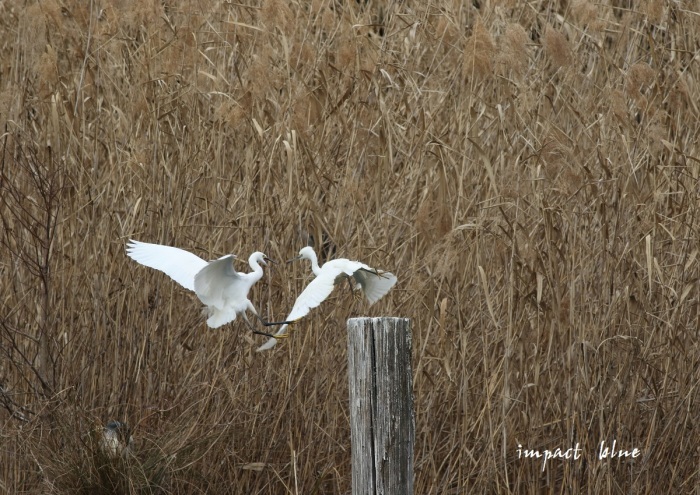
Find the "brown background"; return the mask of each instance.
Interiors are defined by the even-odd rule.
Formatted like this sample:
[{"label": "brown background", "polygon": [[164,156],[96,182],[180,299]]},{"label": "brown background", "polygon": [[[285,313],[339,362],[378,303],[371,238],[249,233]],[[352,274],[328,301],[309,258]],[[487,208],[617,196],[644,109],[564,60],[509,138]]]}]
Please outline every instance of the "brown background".
[{"label": "brown background", "polygon": [[[49,1],[0,3],[0,120],[3,126],[0,184],[0,493],[348,493],[350,485],[345,321],[355,315],[410,317],[413,321],[417,493],[685,493],[698,489],[698,370],[699,124],[699,2],[506,2],[348,2]],[[396,272],[400,283],[371,309],[339,290],[269,354],[253,352],[265,339],[252,336],[240,321],[215,331],[206,328],[197,299],[162,274],[130,261],[123,250],[128,237],[185,248],[205,258],[263,250],[276,260],[287,260],[312,238],[330,253]],[[308,263],[269,269],[250,295],[265,317],[282,319],[309,278]],[[95,432],[111,418],[132,426],[136,456],[108,464],[96,447]],[[540,462],[516,457],[518,446],[538,450],[573,447],[578,442],[585,454],[581,460]],[[594,455],[601,440],[643,452],[636,460],[599,462]]]}]

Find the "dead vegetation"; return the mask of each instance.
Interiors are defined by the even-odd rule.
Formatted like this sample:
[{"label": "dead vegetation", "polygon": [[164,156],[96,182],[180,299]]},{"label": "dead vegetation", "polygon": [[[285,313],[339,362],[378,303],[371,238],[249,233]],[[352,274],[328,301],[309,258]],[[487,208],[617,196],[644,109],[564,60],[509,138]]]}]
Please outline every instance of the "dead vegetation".
[{"label": "dead vegetation", "polygon": [[[350,490],[345,320],[368,309],[340,294],[296,328],[291,339],[265,355],[253,353],[260,343],[239,322],[217,332],[207,329],[193,297],[161,274],[130,262],[123,251],[127,238],[180,246],[207,258],[262,250],[277,260],[289,259],[309,240],[331,252],[396,272],[400,284],[368,313],[412,318],[414,329],[414,383],[417,413],[416,493],[689,493],[698,490],[699,273],[700,221],[699,76],[700,8],[696,2],[521,2],[353,2],[99,1],[48,1],[1,4],[0,139],[0,493],[346,493]],[[250,297],[270,319],[284,317],[308,276],[308,267],[278,267],[269,271]],[[96,448],[94,433],[111,418],[129,423],[136,441],[135,456],[109,461]],[[582,460],[540,462],[518,458],[517,449],[569,448],[580,443]],[[614,441],[643,455],[633,460],[598,461],[597,445]]]}]

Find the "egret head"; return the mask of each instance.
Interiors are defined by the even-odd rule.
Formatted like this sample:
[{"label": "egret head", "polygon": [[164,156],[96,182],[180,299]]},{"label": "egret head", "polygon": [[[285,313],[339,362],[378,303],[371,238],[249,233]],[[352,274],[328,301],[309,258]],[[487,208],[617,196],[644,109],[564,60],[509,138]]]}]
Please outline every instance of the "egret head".
[{"label": "egret head", "polygon": [[310,246],[306,246],[300,250],[298,256],[288,261],[288,263],[290,263],[294,261],[306,259],[309,260],[313,260],[316,256],[314,251],[312,247]]},{"label": "egret head", "polygon": [[254,252],[250,257],[249,261],[251,265],[254,263],[258,263],[262,265],[267,266],[268,262],[272,263],[276,263],[271,259],[263,253],[261,252]]},{"label": "egret head", "polygon": [[314,258],[315,257],[315,253],[312,247],[310,246],[306,246],[300,250],[299,255],[300,259],[305,259],[310,260]]}]

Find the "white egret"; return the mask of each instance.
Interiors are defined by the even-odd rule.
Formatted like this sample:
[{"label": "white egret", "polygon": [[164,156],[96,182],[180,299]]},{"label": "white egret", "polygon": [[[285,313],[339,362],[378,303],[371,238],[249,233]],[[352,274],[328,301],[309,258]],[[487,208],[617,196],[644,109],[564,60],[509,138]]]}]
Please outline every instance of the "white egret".
[{"label": "white egret", "polygon": [[[289,315],[286,320],[294,322],[308,314],[310,310],[320,305],[331,293],[335,286],[347,280],[352,288],[351,278],[355,281],[356,289],[360,289],[370,305],[382,298],[397,283],[397,278],[394,274],[374,269],[360,262],[346,259],[337,259],[326,262],[323,266],[319,266],[316,254],[312,247],[308,246],[301,249],[298,256],[288,262],[303,259],[310,260],[313,273],[315,277],[307,286],[297,298]],[[257,349],[258,352],[270,349],[276,345],[277,339],[286,337],[287,326],[285,323],[273,337]]]},{"label": "white egret", "polygon": [[254,333],[271,336],[267,333],[256,331],[246,315],[246,311],[251,311],[264,326],[287,324],[291,322],[267,322],[262,319],[248,297],[248,293],[253,285],[263,277],[263,270],[260,264],[267,265],[266,261],[272,261],[262,252],[254,252],[249,259],[249,265],[253,271],[249,273],[237,273],[232,265],[236,255],[227,255],[213,261],[208,262],[189,252],[173,247],[130,240],[127,246],[127,255],[139,263],[163,272],[184,287],[195,292],[201,302],[207,306],[207,323],[209,327],[216,328],[235,320],[239,313]]}]

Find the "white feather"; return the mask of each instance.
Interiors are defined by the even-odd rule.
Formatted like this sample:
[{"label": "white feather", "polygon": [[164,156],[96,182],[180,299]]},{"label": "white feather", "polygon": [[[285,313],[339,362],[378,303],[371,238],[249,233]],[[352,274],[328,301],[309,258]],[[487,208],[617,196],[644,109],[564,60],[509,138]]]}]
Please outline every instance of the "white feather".
[{"label": "white feather", "polygon": [[130,240],[126,247],[127,255],[142,265],[161,271],[188,290],[195,290],[194,283],[195,279],[195,275],[207,265],[206,261],[187,251],[173,247]]},{"label": "white feather", "polygon": [[127,245],[127,255],[142,265],[162,271],[184,287],[195,292],[201,302],[207,306],[207,324],[212,328],[216,328],[236,319],[236,315],[249,310],[257,315],[257,311],[247,296],[253,284],[262,278],[263,271],[259,263],[265,264],[265,254],[258,252],[253,253],[248,260],[253,271],[249,273],[237,273],[233,266],[234,255],[227,255],[213,261],[208,262],[191,253],[178,248],[135,241],[131,240]]},{"label": "white feather", "polygon": [[[316,277],[307,286],[298,297],[285,321],[295,321],[307,315],[313,309],[319,306],[332,292],[334,287],[344,282],[346,278],[353,277],[356,282],[363,292],[370,305],[376,302],[388,292],[397,282],[396,276],[388,272],[380,272],[360,262],[346,259],[337,259],[326,262],[323,267],[319,267],[316,255],[311,247],[304,247],[299,254],[298,259],[309,259],[312,264],[312,270]],[[277,338],[271,338],[256,350],[258,352],[271,349],[277,344]],[[287,334],[287,325],[283,325],[275,335],[276,336]]]}]

